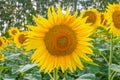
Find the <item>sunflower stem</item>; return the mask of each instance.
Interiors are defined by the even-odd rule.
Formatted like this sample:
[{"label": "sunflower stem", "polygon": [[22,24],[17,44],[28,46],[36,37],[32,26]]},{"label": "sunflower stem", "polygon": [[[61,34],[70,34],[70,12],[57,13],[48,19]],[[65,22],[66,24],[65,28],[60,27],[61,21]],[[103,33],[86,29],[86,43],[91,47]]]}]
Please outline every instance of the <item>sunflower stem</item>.
[{"label": "sunflower stem", "polygon": [[118,73],[116,72],[115,71],[111,77],[111,80],[113,80],[114,76]]},{"label": "sunflower stem", "polygon": [[100,52],[100,54],[104,59],[106,62],[108,66],[109,62],[105,56]]},{"label": "sunflower stem", "polygon": [[58,80],[58,69],[55,68],[54,71],[54,80]]},{"label": "sunflower stem", "polygon": [[0,70],[0,80],[2,79],[2,72]]},{"label": "sunflower stem", "polygon": [[[2,72],[3,70],[1,68],[0,73],[0,80],[2,79]],[[1,61],[0,62],[0,66],[3,67],[3,65]]]},{"label": "sunflower stem", "polygon": [[112,63],[113,50],[113,34],[111,34],[110,43],[110,53],[109,58],[108,71],[108,80],[111,80],[111,72],[110,67]]},{"label": "sunflower stem", "polygon": [[48,74],[52,80],[54,80],[51,74],[49,72]]}]

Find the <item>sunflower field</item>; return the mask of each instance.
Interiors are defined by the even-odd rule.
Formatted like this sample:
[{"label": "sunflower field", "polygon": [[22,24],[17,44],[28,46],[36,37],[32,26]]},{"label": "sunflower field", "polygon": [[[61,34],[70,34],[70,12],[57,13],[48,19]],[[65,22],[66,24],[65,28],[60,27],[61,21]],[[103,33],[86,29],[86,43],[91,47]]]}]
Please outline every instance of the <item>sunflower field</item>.
[{"label": "sunflower field", "polygon": [[0,0],[0,80],[120,80],[120,0]]}]

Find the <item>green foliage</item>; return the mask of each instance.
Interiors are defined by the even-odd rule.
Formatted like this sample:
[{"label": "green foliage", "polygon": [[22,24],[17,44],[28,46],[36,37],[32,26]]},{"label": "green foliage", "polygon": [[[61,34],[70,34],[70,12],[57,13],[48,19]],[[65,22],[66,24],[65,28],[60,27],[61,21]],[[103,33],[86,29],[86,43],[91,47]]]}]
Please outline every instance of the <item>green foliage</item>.
[{"label": "green foliage", "polygon": [[90,73],[89,73],[82,75],[77,79],[75,80],[95,80],[95,75]]},{"label": "green foliage", "polygon": [[16,48],[14,44],[12,43],[10,44],[4,47],[6,48],[0,52],[5,54],[5,59],[2,61],[0,61],[0,80],[10,80],[8,79],[13,80],[45,80],[43,79],[47,80],[45,78],[49,79],[50,77],[47,75],[43,74],[43,72],[39,72],[39,68],[34,64],[31,64],[30,58],[33,52],[33,51],[26,52],[24,49],[20,48],[21,49]]}]

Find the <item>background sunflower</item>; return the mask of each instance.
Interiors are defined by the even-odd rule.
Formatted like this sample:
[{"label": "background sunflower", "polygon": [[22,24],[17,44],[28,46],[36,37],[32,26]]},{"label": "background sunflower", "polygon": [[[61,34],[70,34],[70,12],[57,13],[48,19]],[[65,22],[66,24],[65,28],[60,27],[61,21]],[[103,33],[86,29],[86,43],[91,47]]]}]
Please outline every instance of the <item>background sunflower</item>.
[{"label": "background sunflower", "polygon": [[113,33],[114,36],[120,36],[120,3],[116,4],[109,4],[107,10],[107,18],[108,22],[110,25],[110,32]]},{"label": "background sunflower", "polygon": [[4,60],[4,54],[0,54],[0,61],[3,60]]},{"label": "background sunflower", "polygon": [[24,43],[27,38],[26,37],[26,32],[21,32],[17,33],[14,37],[14,43],[15,43],[17,48],[20,48]]},{"label": "background sunflower", "polygon": [[3,50],[5,42],[4,41],[3,37],[0,37],[0,50]]},{"label": "background sunflower", "polygon": [[19,29],[16,27],[10,27],[9,31],[8,31],[10,36],[14,37],[18,32],[19,34]]},{"label": "background sunflower", "polygon": [[84,10],[81,12],[81,17],[83,18],[87,17],[86,23],[91,23],[91,26],[95,32],[97,28],[100,24],[100,19],[101,21],[100,16],[100,14],[97,9],[93,8],[92,9]]}]

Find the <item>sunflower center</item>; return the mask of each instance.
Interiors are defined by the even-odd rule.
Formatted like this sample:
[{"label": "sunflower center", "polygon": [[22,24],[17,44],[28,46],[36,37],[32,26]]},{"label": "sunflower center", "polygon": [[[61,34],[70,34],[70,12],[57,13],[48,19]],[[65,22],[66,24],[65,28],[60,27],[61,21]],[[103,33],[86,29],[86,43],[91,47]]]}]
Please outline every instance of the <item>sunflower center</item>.
[{"label": "sunflower center", "polygon": [[14,35],[18,32],[15,30],[13,30],[12,33]]},{"label": "sunflower center", "polygon": [[112,16],[113,22],[116,28],[120,29],[120,11],[114,11]]},{"label": "sunflower center", "polygon": [[90,25],[93,25],[96,21],[96,17],[95,13],[91,11],[87,11],[83,16],[83,17],[87,17],[88,15],[87,21],[86,19],[86,23],[93,23]]},{"label": "sunflower center", "polygon": [[22,35],[19,35],[18,39],[21,44],[23,44],[26,39],[27,39],[24,34],[20,34]]},{"label": "sunflower center", "polygon": [[67,46],[68,38],[67,40],[66,36],[60,36],[62,37],[58,38],[57,43],[58,47],[62,48],[66,48],[64,47]]},{"label": "sunflower center", "polygon": [[56,26],[52,28],[48,31],[48,34],[47,32],[44,39],[45,45],[49,53],[53,55],[59,55],[59,56],[71,54],[74,50],[76,47],[77,41],[75,32],[69,27],[65,26]]}]

